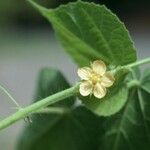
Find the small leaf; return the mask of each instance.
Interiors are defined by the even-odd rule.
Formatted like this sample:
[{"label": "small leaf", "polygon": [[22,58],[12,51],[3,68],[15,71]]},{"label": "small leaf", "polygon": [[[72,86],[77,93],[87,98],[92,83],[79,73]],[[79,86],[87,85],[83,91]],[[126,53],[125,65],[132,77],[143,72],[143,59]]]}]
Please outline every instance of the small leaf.
[{"label": "small leaf", "polygon": [[[89,111],[82,107],[80,107],[67,113],[58,115],[50,114],[39,114],[32,116],[32,123],[28,124],[19,140],[18,146],[18,150],[74,150],[92,150],[97,148],[98,144],[98,140],[97,136],[103,131],[99,129],[99,118],[97,117]],[[60,72],[52,69],[43,69],[43,70],[40,75],[40,79],[38,85],[39,86],[36,93],[36,100],[39,100],[39,98],[43,98],[60,90],[62,90],[68,87],[69,87],[69,85]],[[67,101],[72,101],[67,99],[60,104],[57,103],[57,106],[71,106],[71,102],[70,104],[66,104]]]},{"label": "small leaf", "polygon": [[121,110],[121,109],[125,104],[127,100],[128,96],[128,90],[125,85],[124,82],[122,82],[127,74],[127,71],[125,70],[120,70],[116,76],[115,77],[116,80],[113,87],[108,89],[107,93],[105,97],[101,99],[96,98],[93,96],[84,97],[80,95],[79,96],[80,100],[82,100],[82,101],[85,106],[86,107],[95,113],[100,116],[109,116],[114,114]]},{"label": "small leaf", "polygon": [[124,25],[118,18],[118,17],[105,7],[106,6],[97,5],[93,3],[83,2],[79,1],[65,5],[63,5],[55,9],[47,9],[39,5],[32,1],[29,1],[32,5],[38,9],[42,14],[44,16],[51,22],[57,35],[65,49],[71,56],[76,62],[80,66],[84,66],[88,65],[91,61],[100,59],[109,64],[116,66],[128,64],[132,62],[136,61],[136,52],[129,34]]},{"label": "small leaf", "polygon": [[82,99],[82,100],[86,107],[98,115],[103,116],[109,116],[118,112],[125,104],[127,100],[128,95],[128,91],[126,87],[125,88],[123,84],[122,86],[121,86],[117,89],[115,89],[115,88],[109,91],[108,92],[107,96],[103,97],[105,98],[99,99],[95,98],[94,96],[91,98],[86,98]]}]

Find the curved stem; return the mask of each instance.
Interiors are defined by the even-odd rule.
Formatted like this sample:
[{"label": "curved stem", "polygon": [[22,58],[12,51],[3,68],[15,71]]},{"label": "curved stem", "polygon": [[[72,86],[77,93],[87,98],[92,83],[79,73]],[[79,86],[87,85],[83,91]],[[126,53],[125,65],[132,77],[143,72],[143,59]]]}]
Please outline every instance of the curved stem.
[{"label": "curved stem", "polygon": [[[1,85],[0,87],[19,108],[19,111],[15,113],[1,121],[0,122],[0,130],[4,129],[5,128],[19,120],[26,117],[31,114],[40,112],[40,111],[44,113],[51,113],[58,112],[56,113],[61,113],[65,110],[55,110],[51,108],[51,109],[44,110],[43,108],[44,108],[49,105],[53,104],[66,98],[69,97],[73,96],[79,92],[79,83],[73,87],[70,88],[63,91],[59,92],[33,104],[24,108],[20,108],[21,107],[19,105],[7,91]],[[119,67],[114,70],[112,70],[114,73],[117,72],[122,69],[130,69],[139,65],[146,64],[146,63],[150,63],[150,58],[146,58],[146,59],[141,60],[131,64],[124,66]],[[131,87],[135,85],[136,84],[137,86],[137,82],[132,82],[129,87]]]},{"label": "curved stem", "polygon": [[139,87],[140,85],[140,81],[135,79],[136,80],[133,80],[128,83],[127,82],[127,87],[130,89],[134,87]]},{"label": "curved stem", "polygon": [[139,61],[137,61],[136,62],[123,66],[119,66],[113,70],[110,71],[114,74],[115,74],[119,71],[123,69],[131,70],[133,68],[137,66],[146,64],[150,63],[150,57]]},{"label": "curved stem", "polygon": [[43,108],[47,106],[55,103],[69,97],[73,96],[78,93],[79,84],[75,85],[75,86],[60,92],[59,92],[44,99],[42,99],[42,100],[32,104],[31,105],[21,109],[17,112],[8,117],[1,121],[0,122],[0,130],[1,130],[7,127],[17,121],[21,119],[26,117],[32,113],[38,111],[38,110]]}]

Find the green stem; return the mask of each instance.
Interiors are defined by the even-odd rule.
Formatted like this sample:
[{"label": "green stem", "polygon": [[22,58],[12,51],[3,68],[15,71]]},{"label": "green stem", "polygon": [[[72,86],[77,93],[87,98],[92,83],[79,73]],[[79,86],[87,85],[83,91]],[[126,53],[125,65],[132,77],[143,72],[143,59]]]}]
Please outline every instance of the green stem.
[{"label": "green stem", "polygon": [[132,70],[132,68],[136,67],[137,66],[146,64],[150,63],[150,57],[139,61],[137,61],[136,62],[123,66],[119,66],[115,69],[110,71],[113,73],[114,74],[115,74],[119,71],[123,69]]},{"label": "green stem", "polygon": [[124,67],[128,69],[141,65],[150,63],[150,57],[145,59],[144,59],[131,64],[124,66]]},{"label": "green stem", "polygon": [[140,81],[135,79],[136,80],[133,80],[128,83],[127,84],[128,89],[130,89],[134,87],[139,87],[140,85]]},{"label": "green stem", "polygon": [[26,117],[32,113],[38,111],[40,109],[44,108],[49,105],[53,104],[66,98],[73,96],[78,93],[79,84],[75,85],[75,86],[60,92],[59,92],[44,99],[42,99],[42,100],[32,104],[31,105],[21,109],[17,112],[11,115],[0,122],[0,130],[1,130],[9,126],[15,122],[21,119]]},{"label": "green stem", "polygon": [[[66,98],[69,97],[73,96],[79,92],[79,83],[73,87],[70,88],[63,91],[59,92],[33,104],[24,108],[20,108],[19,111],[6,118],[0,122],[0,130],[4,129],[5,128],[19,120],[26,117],[31,114],[38,113],[63,113],[64,111],[65,110],[51,109],[53,108],[45,109],[46,110],[42,109],[49,105],[53,104]],[[114,70],[113,71],[113,72],[117,72],[121,69],[126,68],[126,69],[130,69],[139,65],[146,64],[146,63],[150,63],[150,58],[146,58],[148,59],[141,60],[131,64],[124,66],[119,67]],[[14,100],[12,96],[2,87],[0,85],[0,87],[11,99],[15,104],[19,107],[18,103]],[[131,87],[138,84],[137,82],[132,82],[134,83],[130,83],[129,87]]]},{"label": "green stem", "polygon": [[63,114],[68,112],[70,110],[68,108],[56,107],[50,107],[46,108],[39,110],[35,112],[32,113],[35,114],[50,114],[48,113],[57,114]]}]

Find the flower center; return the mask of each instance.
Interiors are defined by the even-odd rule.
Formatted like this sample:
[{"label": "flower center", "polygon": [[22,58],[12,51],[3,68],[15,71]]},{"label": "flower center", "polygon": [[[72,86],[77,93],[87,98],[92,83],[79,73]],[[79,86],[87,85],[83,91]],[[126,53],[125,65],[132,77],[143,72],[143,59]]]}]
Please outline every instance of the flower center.
[{"label": "flower center", "polygon": [[100,75],[96,73],[92,73],[91,76],[90,80],[91,80],[93,84],[95,84],[100,81],[101,77]]}]

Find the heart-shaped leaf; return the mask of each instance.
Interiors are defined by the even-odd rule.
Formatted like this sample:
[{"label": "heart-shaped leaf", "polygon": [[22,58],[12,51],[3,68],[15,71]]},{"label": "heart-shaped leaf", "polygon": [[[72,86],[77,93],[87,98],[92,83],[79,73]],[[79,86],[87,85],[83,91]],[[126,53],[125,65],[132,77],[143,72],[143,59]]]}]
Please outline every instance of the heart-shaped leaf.
[{"label": "heart-shaped leaf", "polygon": [[[76,2],[61,6],[55,9],[47,9],[39,5],[32,1],[30,1],[33,6],[37,8],[40,12],[45,17],[51,22],[57,35],[65,49],[77,63],[80,66],[89,66],[91,61],[100,59],[104,61],[107,65],[113,67],[127,64],[136,61],[136,52],[129,34],[124,25],[118,18],[118,17],[109,10],[104,6],[93,4],[95,3],[90,3],[78,1]],[[109,91],[107,97],[101,100],[95,99],[93,97],[87,98],[79,97],[84,102],[85,106],[95,112],[99,115],[108,116],[106,115],[111,115],[115,113],[121,109],[125,103],[127,99],[127,94],[128,92],[126,88],[121,87],[121,89],[119,85],[114,87],[115,89]],[[123,82],[125,74],[123,74],[126,70],[122,70],[122,74],[121,71],[116,75],[122,79],[116,78],[116,82]]]},{"label": "heart-shaped leaf", "polygon": [[136,61],[136,52],[129,34],[124,25],[118,18],[116,15],[115,15],[103,5],[98,5],[91,3],[79,1],[65,5],[63,5],[55,9],[47,9],[41,6],[30,0],[28,1],[42,13],[42,15],[48,19],[52,24],[57,35],[65,49],[71,56],[76,62],[80,66],[84,66],[89,65],[90,62],[94,60],[100,59],[109,64],[116,66],[123,65]]}]

